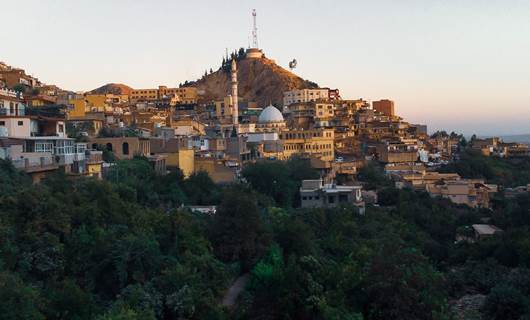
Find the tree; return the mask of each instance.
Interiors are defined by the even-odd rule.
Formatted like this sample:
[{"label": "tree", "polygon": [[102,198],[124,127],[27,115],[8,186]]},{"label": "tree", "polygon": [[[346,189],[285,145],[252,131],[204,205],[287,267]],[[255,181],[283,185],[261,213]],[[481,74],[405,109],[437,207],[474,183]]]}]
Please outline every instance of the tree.
[{"label": "tree", "polygon": [[400,248],[394,244],[386,244],[370,264],[364,283],[366,289],[367,301],[364,313],[367,319],[377,320],[382,319],[408,319],[433,319],[433,315],[443,313],[446,307],[443,276],[429,265],[428,261],[413,249],[405,248]]},{"label": "tree", "polygon": [[218,203],[218,188],[210,177],[206,171],[199,171],[191,174],[188,178],[184,180],[182,184],[182,188],[186,195],[189,203],[195,205],[210,205]]},{"label": "tree", "polygon": [[309,161],[295,157],[286,162],[280,161],[260,161],[246,166],[242,172],[243,177],[247,180],[254,189],[274,199],[277,205],[283,207],[299,206],[300,201],[298,192],[301,185],[301,181],[305,179],[314,179],[318,178],[318,174],[310,165]]},{"label": "tree", "polygon": [[489,319],[501,320],[515,320],[520,319],[522,315],[530,312],[529,298],[524,296],[521,292],[512,287],[500,284],[493,288],[487,297],[483,309],[484,313],[488,316]]},{"label": "tree", "polygon": [[16,84],[13,88],[13,90],[19,93],[25,93],[26,89],[26,86],[22,84]]},{"label": "tree", "polygon": [[36,320],[45,319],[44,315],[39,310],[41,302],[38,291],[34,288],[26,285],[15,275],[5,272],[0,272],[0,313],[3,319],[18,320]]},{"label": "tree", "polygon": [[249,270],[256,262],[265,251],[270,239],[261,216],[258,210],[256,198],[252,193],[240,186],[233,186],[223,193],[222,201],[212,222],[211,241],[214,246],[214,252],[222,261],[229,262],[240,262],[243,270]]}]

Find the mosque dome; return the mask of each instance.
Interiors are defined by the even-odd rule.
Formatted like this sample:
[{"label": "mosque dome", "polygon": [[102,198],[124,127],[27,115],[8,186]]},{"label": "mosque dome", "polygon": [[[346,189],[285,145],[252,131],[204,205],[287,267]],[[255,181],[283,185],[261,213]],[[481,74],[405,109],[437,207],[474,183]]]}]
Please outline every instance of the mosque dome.
[{"label": "mosque dome", "polygon": [[264,109],[259,116],[258,121],[263,124],[264,123],[278,122],[282,122],[285,120],[284,119],[281,112],[275,107],[271,105],[270,105]]}]

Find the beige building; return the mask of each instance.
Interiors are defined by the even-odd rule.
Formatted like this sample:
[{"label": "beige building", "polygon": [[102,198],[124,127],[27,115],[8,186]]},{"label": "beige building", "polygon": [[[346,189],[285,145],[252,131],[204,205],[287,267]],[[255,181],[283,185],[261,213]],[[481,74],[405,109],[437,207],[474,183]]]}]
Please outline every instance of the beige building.
[{"label": "beige building", "polygon": [[194,163],[194,150],[188,147],[186,139],[181,139],[175,138],[171,139],[151,138],[150,141],[150,147],[151,155],[164,155],[166,158],[166,165],[168,169],[179,168],[183,173],[185,177],[189,177],[195,170]]},{"label": "beige building", "polygon": [[321,100],[329,100],[329,89],[323,88],[317,88],[315,89],[296,89],[289,91],[284,92],[284,99],[283,97],[284,106],[288,106],[293,103],[310,102]]},{"label": "beige building", "polygon": [[130,98],[131,102],[160,100],[167,97],[173,96],[178,97],[180,104],[192,104],[197,103],[198,95],[197,88],[193,87],[169,88],[165,86],[159,86],[158,89],[136,89],[131,91]]},{"label": "beige building", "polygon": [[280,138],[283,144],[283,153],[277,158],[282,159],[287,159],[294,155],[299,155],[303,156],[316,157],[326,161],[330,161],[334,160],[334,129],[312,129],[310,130],[285,130],[280,133]]},{"label": "beige building", "polygon": [[465,179],[453,181],[442,180],[435,183],[426,185],[426,191],[432,196],[437,196],[451,200],[451,202],[458,204],[464,204],[473,208],[489,208],[490,193],[494,193],[498,190],[496,185],[486,185],[483,180]]},{"label": "beige building", "polygon": [[131,159],[135,156],[149,156],[151,152],[150,151],[150,143],[148,139],[144,139],[136,137],[111,137],[107,138],[93,138],[89,141],[93,149],[96,149],[98,145],[105,147],[108,150],[113,152],[115,156],[118,160]]}]

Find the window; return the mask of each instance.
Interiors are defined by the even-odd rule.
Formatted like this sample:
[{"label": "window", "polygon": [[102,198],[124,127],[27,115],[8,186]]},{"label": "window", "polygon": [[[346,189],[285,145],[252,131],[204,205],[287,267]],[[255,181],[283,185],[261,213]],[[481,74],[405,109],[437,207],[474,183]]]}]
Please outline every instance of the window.
[{"label": "window", "polygon": [[307,200],[307,197],[303,196],[302,199],[303,200]]},{"label": "window", "polygon": [[5,126],[5,121],[0,121],[0,126]]},{"label": "window", "polygon": [[111,143],[107,143],[106,145],[106,149],[109,151],[113,151],[113,147]]},{"label": "window", "polygon": [[129,153],[129,146],[128,142],[124,142],[122,145],[122,152],[124,155],[128,155]]},{"label": "window", "polygon": [[52,152],[53,148],[53,143],[47,142],[36,142],[35,145],[35,152]]},{"label": "window", "polygon": [[18,121],[18,126],[23,126],[24,125],[23,121]]},{"label": "window", "polygon": [[332,204],[333,203],[335,202],[335,197],[333,196],[329,196],[328,199],[328,203]]},{"label": "window", "polygon": [[64,125],[60,124],[59,123],[58,130],[61,134],[62,133],[64,132]]}]

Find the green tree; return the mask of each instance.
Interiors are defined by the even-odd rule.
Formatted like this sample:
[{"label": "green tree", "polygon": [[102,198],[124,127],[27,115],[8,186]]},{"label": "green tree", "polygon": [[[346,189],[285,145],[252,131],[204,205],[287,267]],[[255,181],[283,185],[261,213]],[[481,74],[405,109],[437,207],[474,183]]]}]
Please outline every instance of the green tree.
[{"label": "green tree", "polygon": [[257,201],[254,195],[240,186],[233,186],[223,193],[222,201],[212,222],[211,240],[214,246],[214,252],[222,261],[229,262],[240,262],[242,266],[243,270],[249,270],[254,263],[258,260],[265,251],[269,242],[269,237],[257,206]]},{"label": "green tree", "polygon": [[501,284],[496,286],[495,286],[487,297],[485,304],[482,311],[487,315],[489,319],[501,320],[513,320],[520,319],[522,315],[530,311],[529,298],[516,289],[512,287]]}]

